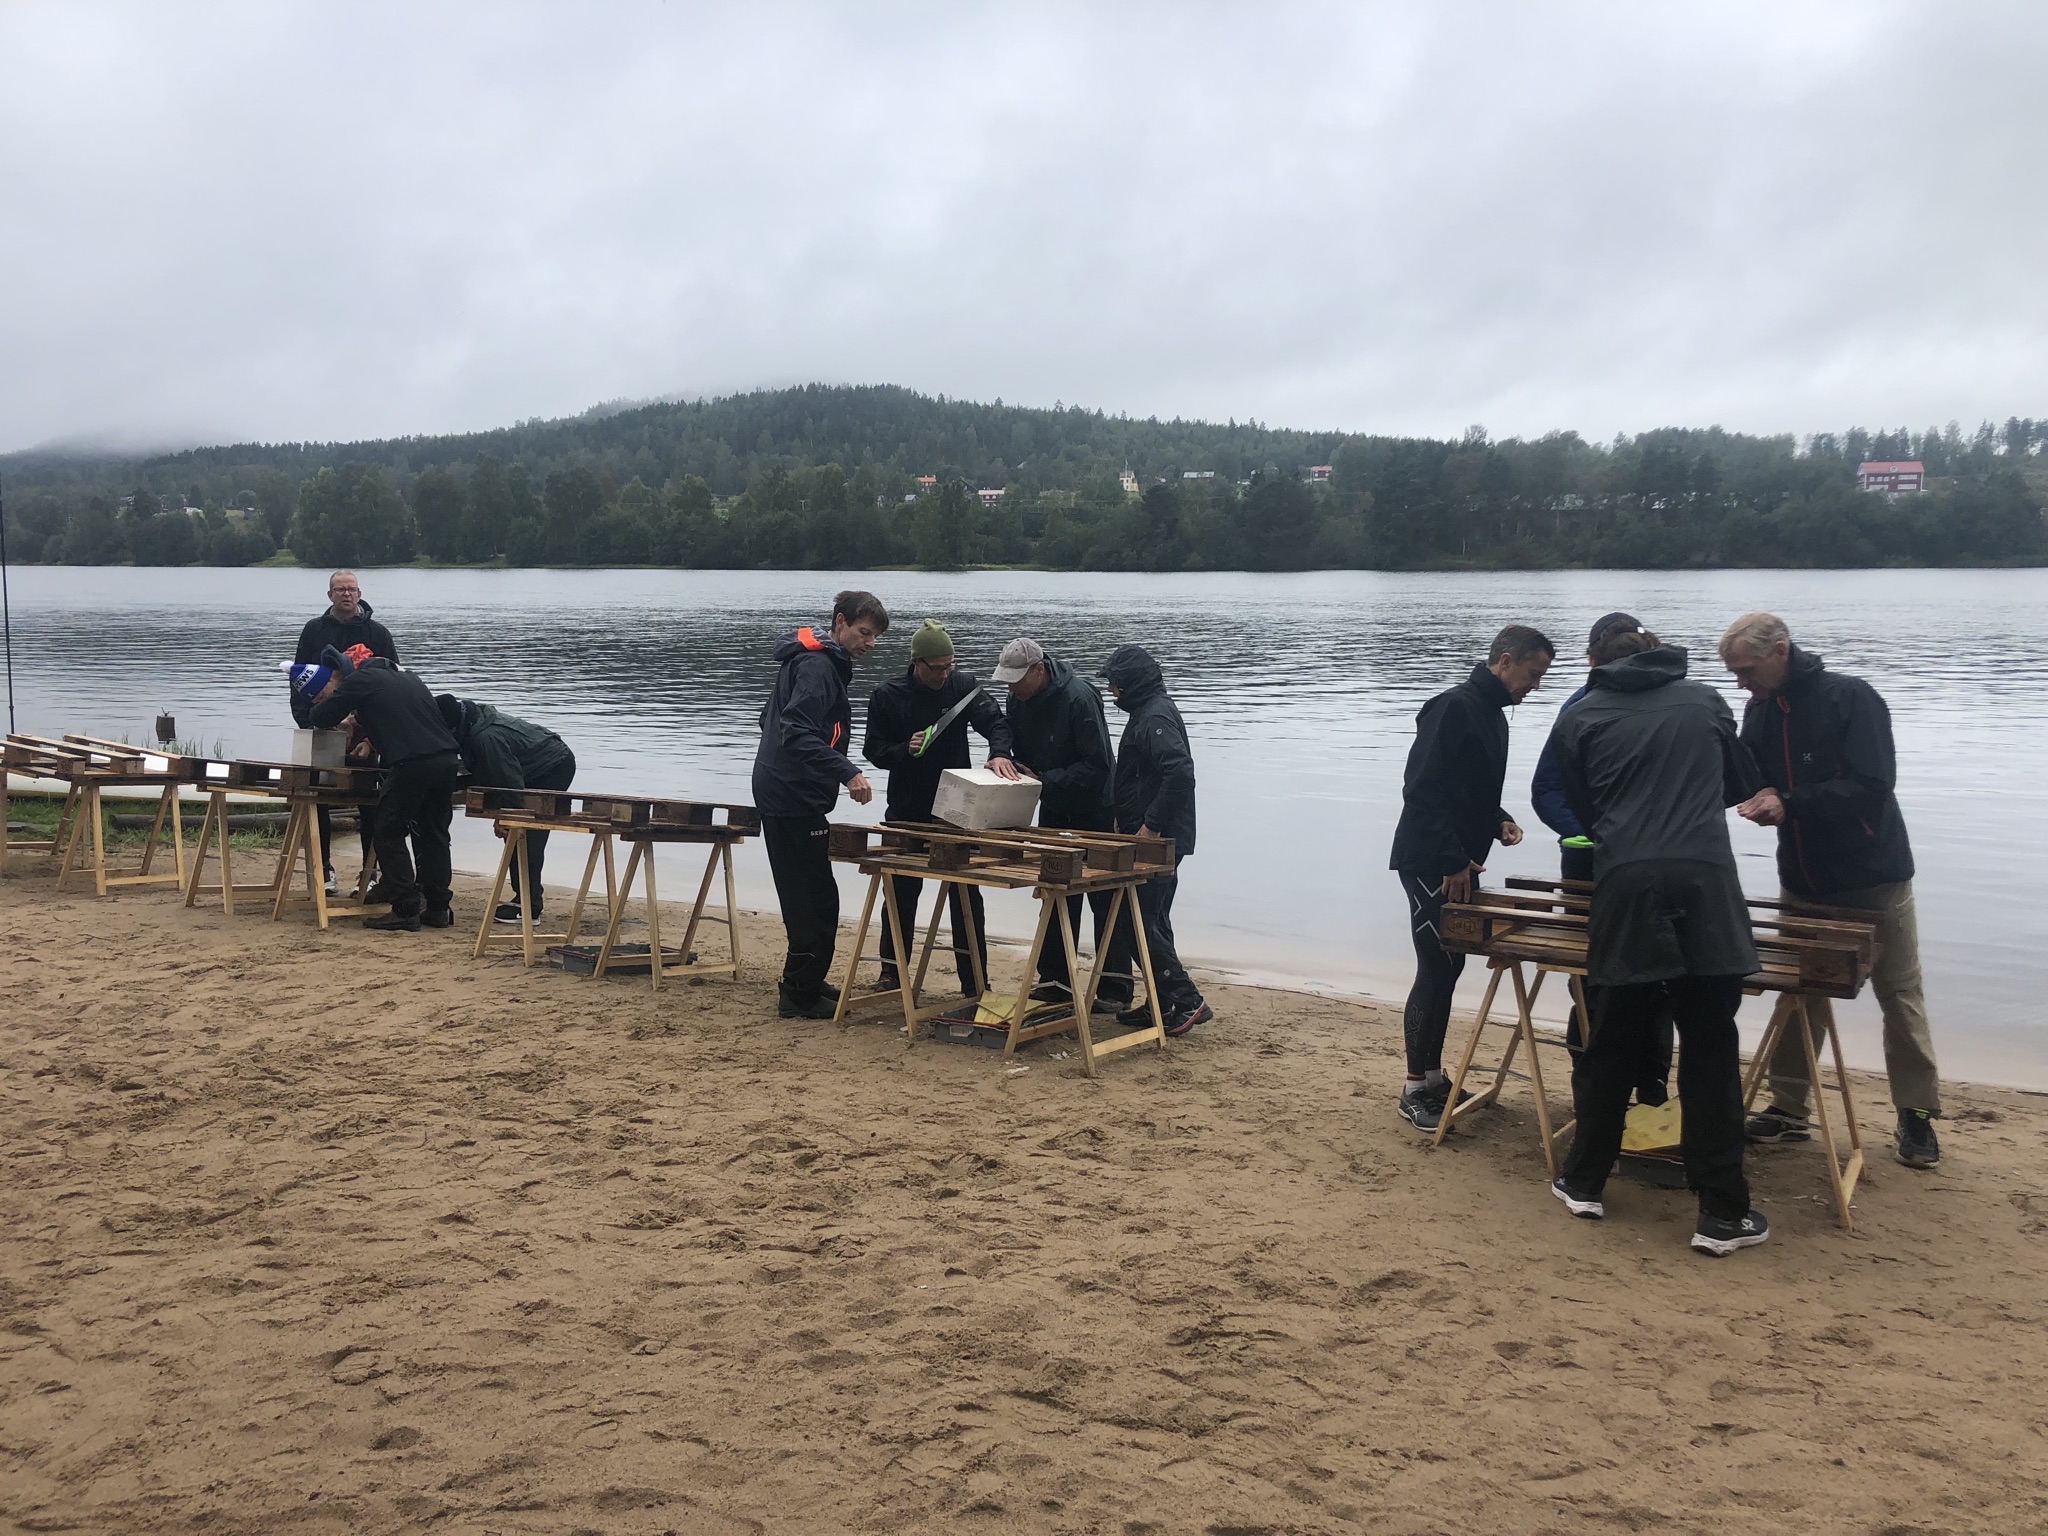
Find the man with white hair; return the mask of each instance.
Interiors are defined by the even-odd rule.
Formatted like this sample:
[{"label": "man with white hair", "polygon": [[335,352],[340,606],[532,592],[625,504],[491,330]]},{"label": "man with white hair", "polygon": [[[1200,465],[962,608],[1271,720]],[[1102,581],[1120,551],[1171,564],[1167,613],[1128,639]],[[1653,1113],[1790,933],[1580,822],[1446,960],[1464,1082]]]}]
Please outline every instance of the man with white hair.
[{"label": "man with white hair", "polygon": [[[1719,653],[1740,687],[1752,694],[1739,734],[1755,758],[1767,786],[1736,809],[1753,823],[1778,829],[1777,862],[1783,897],[1867,911],[1875,918],[1880,951],[1870,979],[1882,1013],[1888,1079],[1897,1114],[1896,1155],[1908,1167],[1931,1168],[1940,1160],[1933,1120],[1941,1114],[1938,1074],[1924,998],[1912,887],[1915,864],[1895,792],[1896,762],[1888,708],[1876,690],[1863,680],[1826,669],[1820,656],[1797,648],[1783,619],[1760,611],[1737,619],[1719,640]],[[1788,1031],[1771,1064],[1772,1103],[1747,1124],[1751,1141],[1806,1140],[1809,1094],[1804,1047]],[[1809,999],[1808,1012],[1818,1044],[1831,1007],[1826,999]]]}]

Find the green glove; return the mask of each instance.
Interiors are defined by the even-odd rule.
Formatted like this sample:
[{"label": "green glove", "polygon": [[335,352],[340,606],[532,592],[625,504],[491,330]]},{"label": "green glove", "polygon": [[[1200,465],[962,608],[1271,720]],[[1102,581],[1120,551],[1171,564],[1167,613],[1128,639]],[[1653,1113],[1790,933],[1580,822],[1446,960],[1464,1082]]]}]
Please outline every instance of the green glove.
[{"label": "green glove", "polygon": [[1572,849],[1592,849],[1595,845],[1591,838],[1581,834],[1560,839],[1560,847]]}]

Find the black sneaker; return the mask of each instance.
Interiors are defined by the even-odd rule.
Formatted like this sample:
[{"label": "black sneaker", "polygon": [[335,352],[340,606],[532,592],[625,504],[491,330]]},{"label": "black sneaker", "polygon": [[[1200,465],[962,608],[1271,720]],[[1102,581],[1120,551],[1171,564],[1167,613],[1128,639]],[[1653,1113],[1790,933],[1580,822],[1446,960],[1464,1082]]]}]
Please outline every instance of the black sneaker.
[{"label": "black sneaker", "polygon": [[389,905],[392,899],[383,882],[379,881],[372,884],[363,897],[363,905]]},{"label": "black sneaker", "polygon": [[1040,1003],[1068,1003],[1071,999],[1071,990],[1067,984],[1055,981],[1041,981],[1030,990],[1029,1001]]},{"label": "black sneaker", "polygon": [[518,925],[521,920],[521,905],[517,902],[506,902],[498,905],[494,912],[494,923]]},{"label": "black sneaker", "polygon": [[1592,1220],[1604,1219],[1604,1206],[1600,1198],[1574,1189],[1561,1175],[1553,1181],[1551,1188],[1554,1195],[1563,1203],[1574,1217]]},{"label": "black sneaker", "polygon": [[[1149,1002],[1133,1006],[1124,1007],[1116,1010],[1115,1019],[1116,1024],[1125,1029],[1140,1029],[1149,1027],[1152,1023],[1152,1012]],[[1170,1019],[1171,1015],[1162,1015]]]},{"label": "black sneaker", "polygon": [[452,910],[447,908],[425,910],[420,916],[421,923],[424,927],[438,929],[452,927],[454,922]]},{"label": "black sneaker", "polygon": [[807,999],[800,996],[786,986],[778,986],[778,1012],[780,1017],[790,1019],[831,1020],[836,1012],[837,999],[825,996],[822,992]]},{"label": "black sneaker", "polygon": [[[1122,1014],[1130,1007],[1128,999],[1106,998],[1098,994],[1091,1004],[1091,1016],[1115,1017],[1120,1020]],[[1149,1022],[1149,1007],[1143,1011]]]},{"label": "black sneaker", "polygon": [[363,927],[379,931],[418,932],[423,927],[421,914],[403,914],[393,911],[365,919]]},{"label": "black sneaker", "polygon": [[1184,1037],[1197,1025],[1213,1021],[1214,1016],[1212,1008],[1204,1001],[1200,1001],[1191,1008],[1166,1017],[1164,1027],[1165,1036],[1176,1038]]},{"label": "black sneaker", "polygon": [[1922,1110],[1899,1110],[1895,1149],[1898,1161],[1908,1167],[1925,1169],[1935,1167],[1940,1161],[1940,1149],[1930,1112]]},{"label": "black sneaker", "polygon": [[333,869],[329,868],[324,871],[324,894],[328,899],[333,900],[339,896],[340,890],[338,879]]},{"label": "black sneaker", "polygon": [[875,981],[867,986],[866,990],[871,993],[887,993],[900,990],[901,986],[898,975],[892,971],[884,971]]},{"label": "black sneaker", "polygon": [[1449,1099],[1449,1084],[1445,1081],[1404,1089],[1399,1099],[1398,1110],[1401,1115],[1419,1130],[1432,1133],[1438,1129]]},{"label": "black sneaker", "polygon": [[1721,1218],[1701,1212],[1689,1245],[1694,1249],[1719,1257],[1728,1255],[1740,1249],[1761,1244],[1769,1235],[1768,1222],[1761,1212],[1751,1209],[1740,1221]]},{"label": "black sneaker", "polygon": [[1745,1128],[1746,1138],[1752,1142],[1802,1142],[1810,1139],[1810,1128],[1807,1120],[1773,1105],[1764,1111],[1748,1118]]}]

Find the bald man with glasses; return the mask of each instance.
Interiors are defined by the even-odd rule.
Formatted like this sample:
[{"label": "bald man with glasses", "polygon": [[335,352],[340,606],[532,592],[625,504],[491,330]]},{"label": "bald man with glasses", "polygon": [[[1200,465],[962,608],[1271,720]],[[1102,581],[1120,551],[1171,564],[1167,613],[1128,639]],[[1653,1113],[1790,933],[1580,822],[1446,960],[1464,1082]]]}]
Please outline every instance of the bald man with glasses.
[{"label": "bald man with glasses", "polygon": [[[346,655],[356,646],[363,646],[370,656],[380,657],[397,666],[400,657],[390,631],[374,618],[371,606],[364,598],[356,572],[336,569],[328,579],[328,607],[304,625],[296,647],[294,663],[317,664],[328,646]],[[322,806],[316,810],[326,883],[332,893],[336,885],[331,854],[331,825],[328,807]],[[310,730],[312,702],[294,689],[289,696],[294,723]],[[366,861],[373,842],[372,816],[366,811],[359,813],[362,848]],[[360,652],[351,659],[362,660]]]}]

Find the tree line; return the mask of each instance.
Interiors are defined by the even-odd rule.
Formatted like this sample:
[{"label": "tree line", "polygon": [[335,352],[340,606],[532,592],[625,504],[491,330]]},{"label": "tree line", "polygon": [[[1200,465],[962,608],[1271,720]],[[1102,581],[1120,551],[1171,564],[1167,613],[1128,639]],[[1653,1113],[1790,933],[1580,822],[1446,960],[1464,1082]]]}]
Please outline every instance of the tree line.
[{"label": "tree line", "polygon": [[[2048,419],[1982,426],[1768,436],[1669,427],[1596,445],[1571,432],[1495,442],[1480,427],[1446,440],[1277,430],[1255,422],[1197,423],[950,401],[890,388],[807,388],[611,410],[493,433],[343,445],[243,445],[126,461],[20,454],[2,462],[12,558],[56,563],[243,564],[283,557],[314,565],[438,563],[733,568],[1014,565],[1163,571],[1343,568],[1997,565],[2048,561]],[[1856,464],[1866,459],[1921,459],[1931,480],[1925,494],[1889,498],[1857,489]]]}]

